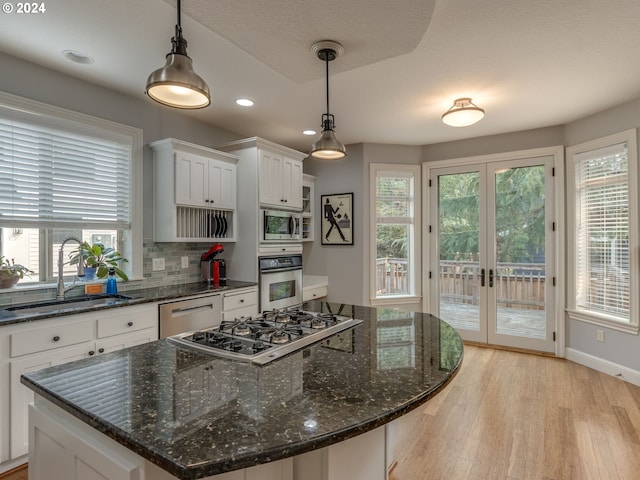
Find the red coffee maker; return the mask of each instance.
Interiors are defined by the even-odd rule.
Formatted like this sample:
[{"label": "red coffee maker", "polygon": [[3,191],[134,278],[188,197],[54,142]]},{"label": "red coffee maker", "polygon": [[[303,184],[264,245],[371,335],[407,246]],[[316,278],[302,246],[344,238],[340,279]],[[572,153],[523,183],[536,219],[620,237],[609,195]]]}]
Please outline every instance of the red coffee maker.
[{"label": "red coffee maker", "polygon": [[201,266],[202,280],[212,284],[216,288],[220,286],[225,286],[227,282],[226,273],[226,261],[223,259],[214,258],[225,250],[224,249],[223,245],[218,243],[213,246],[201,256]]}]

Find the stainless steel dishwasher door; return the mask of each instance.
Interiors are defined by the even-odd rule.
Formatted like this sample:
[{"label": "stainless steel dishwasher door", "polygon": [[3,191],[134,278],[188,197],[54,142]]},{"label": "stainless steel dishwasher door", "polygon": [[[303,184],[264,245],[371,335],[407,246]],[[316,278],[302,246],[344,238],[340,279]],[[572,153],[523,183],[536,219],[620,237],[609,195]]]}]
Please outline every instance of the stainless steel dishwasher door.
[{"label": "stainless steel dishwasher door", "polygon": [[163,338],[185,332],[219,326],[222,320],[222,295],[218,295],[209,296],[196,298],[161,304],[159,306],[159,315],[160,323],[159,330],[160,338]]}]

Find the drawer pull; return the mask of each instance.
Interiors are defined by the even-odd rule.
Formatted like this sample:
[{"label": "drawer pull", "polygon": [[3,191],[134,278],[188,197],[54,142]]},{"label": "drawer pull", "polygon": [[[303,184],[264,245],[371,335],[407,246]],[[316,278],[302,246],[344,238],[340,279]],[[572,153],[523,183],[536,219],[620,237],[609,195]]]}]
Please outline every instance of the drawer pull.
[{"label": "drawer pull", "polygon": [[128,328],[129,327],[132,327],[133,325],[133,321],[132,323],[131,321],[127,323]]},{"label": "drawer pull", "polygon": [[58,342],[60,340],[60,336],[56,336],[58,335],[54,336],[52,340],[54,341],[52,342]]},{"label": "drawer pull", "polygon": [[240,299],[240,303],[244,303],[245,300],[244,299]]},{"label": "drawer pull", "polygon": [[89,351],[88,354],[90,356],[91,356],[95,355],[95,351],[91,350],[93,351]]},{"label": "drawer pull", "polygon": [[97,351],[100,353],[104,353],[104,348],[101,348]]}]

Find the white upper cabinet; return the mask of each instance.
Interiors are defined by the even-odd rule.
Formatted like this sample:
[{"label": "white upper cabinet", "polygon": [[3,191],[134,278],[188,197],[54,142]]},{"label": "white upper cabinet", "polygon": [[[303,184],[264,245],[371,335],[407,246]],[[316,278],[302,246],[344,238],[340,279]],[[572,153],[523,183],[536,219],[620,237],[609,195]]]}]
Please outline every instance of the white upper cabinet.
[{"label": "white upper cabinet", "polygon": [[216,158],[209,158],[177,150],[175,154],[175,204],[231,210],[235,209],[236,199],[235,191],[236,181],[236,164]]},{"label": "white upper cabinet", "polygon": [[259,194],[260,204],[264,206],[271,206],[279,208],[296,209],[302,209],[301,185],[302,181],[302,162],[268,150],[261,149],[259,163],[260,167],[259,186]]},{"label": "white upper cabinet", "polygon": [[154,241],[159,242],[192,241],[235,241],[237,219],[236,215],[237,197],[237,166],[238,158],[234,155],[170,138],[154,142],[150,146],[154,152],[154,206],[155,210],[154,225]]},{"label": "white upper cabinet", "polygon": [[302,194],[303,160],[308,155],[287,147],[256,137],[231,142],[215,148],[240,156],[240,169],[244,172],[242,181],[244,187],[245,173],[248,180],[257,176],[258,198],[259,207],[273,208],[302,211]]}]

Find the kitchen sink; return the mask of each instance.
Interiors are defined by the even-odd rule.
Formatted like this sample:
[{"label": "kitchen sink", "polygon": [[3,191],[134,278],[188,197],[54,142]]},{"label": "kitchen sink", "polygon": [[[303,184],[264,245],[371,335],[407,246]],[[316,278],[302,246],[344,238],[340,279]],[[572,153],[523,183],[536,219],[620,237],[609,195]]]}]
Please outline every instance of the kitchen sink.
[{"label": "kitchen sink", "polygon": [[118,304],[130,301],[133,297],[121,295],[84,295],[86,296],[75,297],[63,300],[54,300],[36,303],[25,304],[6,308],[5,310],[23,314],[28,314],[47,313],[57,311],[78,309]]}]

